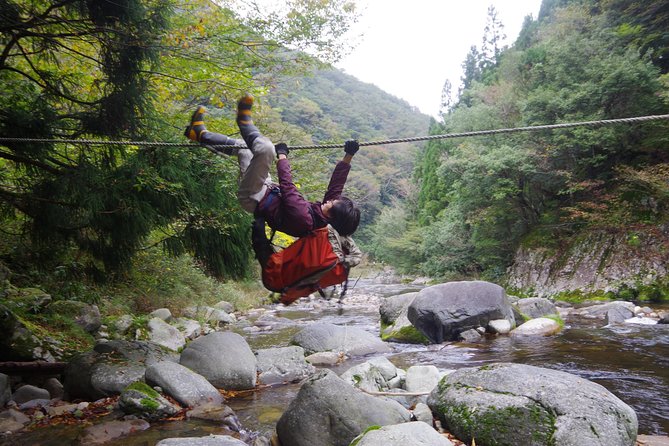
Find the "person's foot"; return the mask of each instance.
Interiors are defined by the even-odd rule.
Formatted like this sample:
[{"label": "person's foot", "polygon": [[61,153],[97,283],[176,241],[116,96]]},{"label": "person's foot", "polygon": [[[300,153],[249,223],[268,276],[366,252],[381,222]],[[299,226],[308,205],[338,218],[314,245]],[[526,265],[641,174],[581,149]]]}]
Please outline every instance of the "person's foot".
[{"label": "person's foot", "polygon": [[184,135],[188,138],[194,141],[199,142],[202,134],[207,131],[207,130],[204,124],[203,117],[206,112],[206,108],[200,104],[193,113],[191,119],[190,125],[187,126]]},{"label": "person's foot", "polygon": [[250,94],[246,94],[238,101],[237,114],[237,123],[241,134],[249,149],[252,149],[253,143],[260,134],[259,130],[254,124],[251,116],[251,112],[254,100],[254,99]]}]

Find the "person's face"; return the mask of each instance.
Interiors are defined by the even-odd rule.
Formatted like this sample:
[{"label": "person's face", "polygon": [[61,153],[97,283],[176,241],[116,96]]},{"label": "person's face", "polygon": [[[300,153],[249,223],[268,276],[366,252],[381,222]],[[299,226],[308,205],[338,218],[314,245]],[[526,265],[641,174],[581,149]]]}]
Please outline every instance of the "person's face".
[{"label": "person's face", "polygon": [[321,209],[324,216],[329,218],[331,213],[331,210],[334,205],[338,200],[331,200],[327,201],[321,205]]}]

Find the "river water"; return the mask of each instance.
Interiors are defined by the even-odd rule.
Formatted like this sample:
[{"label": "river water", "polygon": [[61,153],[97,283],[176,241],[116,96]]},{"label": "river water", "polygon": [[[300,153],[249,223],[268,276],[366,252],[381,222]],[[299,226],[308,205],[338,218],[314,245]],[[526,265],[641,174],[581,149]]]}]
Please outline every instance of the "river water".
[{"label": "river water", "polygon": [[[669,401],[666,396],[669,385],[669,325],[641,325],[631,324],[605,328],[602,320],[568,317],[561,333],[550,337],[513,338],[508,336],[493,337],[476,344],[450,343],[429,346],[391,343],[393,351],[384,355],[397,366],[405,369],[413,365],[434,365],[444,370],[483,365],[494,362],[514,362],[550,368],[575,374],[604,386],[636,411],[639,421],[639,434],[664,435],[669,434]],[[318,300],[304,303],[299,302],[288,307],[277,306],[264,314],[279,323],[270,331],[251,334],[241,327],[234,329],[245,337],[253,349],[288,346],[292,336],[306,324],[316,321],[360,327],[378,335],[379,325],[378,303],[386,296],[420,289],[416,287],[394,284],[381,285],[361,280],[342,302]],[[266,388],[244,394],[226,402],[236,411],[248,439],[260,435],[271,436],[277,421],[299,390],[299,383]],[[215,426],[204,422],[174,421],[153,424],[148,431],[137,433],[111,444],[152,446],[160,439],[169,437],[202,436],[212,433],[228,433]],[[13,444],[50,446],[75,444],[80,427],[73,425],[42,429],[14,436],[0,445]],[[338,374],[370,358],[352,358],[332,368]],[[249,317],[248,322],[253,323],[258,315]]]}]

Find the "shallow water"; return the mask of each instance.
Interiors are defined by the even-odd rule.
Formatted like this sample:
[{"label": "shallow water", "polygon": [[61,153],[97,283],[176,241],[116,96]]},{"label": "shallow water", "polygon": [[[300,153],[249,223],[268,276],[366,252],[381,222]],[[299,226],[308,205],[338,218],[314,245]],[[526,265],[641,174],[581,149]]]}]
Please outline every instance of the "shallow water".
[{"label": "shallow water", "polygon": [[[455,369],[497,362],[513,362],[545,367],[575,374],[604,386],[636,411],[639,421],[639,434],[664,435],[669,434],[669,400],[665,397],[669,384],[669,325],[627,325],[608,327],[600,320],[567,318],[564,330],[556,336],[533,338],[492,337],[476,344],[451,343],[429,346],[392,343],[393,352],[385,355],[397,366],[403,368],[418,364],[432,364],[441,369]],[[395,284],[388,285],[370,284],[361,280],[343,302],[318,300],[288,307],[277,306],[269,315],[285,322],[268,332],[250,333],[234,329],[246,338],[253,349],[286,346],[290,344],[290,339],[306,324],[316,321],[360,327],[378,335],[379,326],[378,303],[382,297],[409,291],[417,291],[416,287]],[[247,436],[271,435],[279,418],[298,392],[299,383],[260,389],[226,402],[236,411]],[[228,432],[213,423],[187,421],[154,423],[148,431],[134,434],[112,444],[152,446],[160,439],[170,437],[198,436]],[[42,429],[0,440],[0,445],[39,445],[44,446],[74,444],[81,427],[64,426]],[[370,358],[353,358],[332,368],[338,374]]]}]

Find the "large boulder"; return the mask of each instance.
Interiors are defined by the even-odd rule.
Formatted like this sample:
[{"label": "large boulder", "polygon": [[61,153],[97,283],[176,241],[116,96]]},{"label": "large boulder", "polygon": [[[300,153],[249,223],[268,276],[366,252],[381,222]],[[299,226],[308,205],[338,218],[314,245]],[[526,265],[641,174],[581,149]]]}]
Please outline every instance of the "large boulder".
[{"label": "large boulder", "polygon": [[418,294],[418,292],[411,292],[403,294],[388,297],[381,302],[379,308],[380,318],[383,325],[391,325],[402,313],[404,308],[408,306]]},{"label": "large boulder", "polygon": [[346,326],[342,326],[326,323],[315,323],[309,325],[294,336],[292,342],[304,348],[307,354],[326,351],[341,352],[350,356],[365,355],[375,353],[381,353],[390,351],[389,346],[374,335],[358,327]]},{"label": "large boulder", "polygon": [[169,324],[159,317],[154,317],[148,321],[148,333],[150,341],[174,351],[178,351],[185,346],[186,341],[184,335],[175,327]]},{"label": "large boulder", "polygon": [[64,386],[67,396],[71,399],[96,400],[107,396],[119,394],[131,383],[144,380],[146,367],[165,360],[178,361],[175,354],[156,344],[144,341],[135,341],[115,340],[96,344],[93,350],[74,357],[68,364],[64,373]]},{"label": "large boulder", "polygon": [[371,358],[370,360],[354,366],[350,368],[340,376],[342,380],[358,388],[368,391],[376,392],[381,391],[386,391],[392,388],[400,388],[404,375],[404,371],[399,369],[384,356]]},{"label": "large boulder", "polygon": [[634,446],[638,425],[636,414],[631,408],[603,387],[580,377],[564,372],[519,364],[498,363],[475,368],[460,369],[445,377],[432,392],[427,403],[446,428],[457,437],[469,445],[474,438],[478,446],[507,445],[544,446]]},{"label": "large boulder", "polygon": [[352,444],[356,446],[405,446],[409,445],[414,446],[453,446],[453,443],[444,436],[439,434],[436,430],[424,422],[416,421],[414,422],[404,423],[395,425],[385,426],[369,430],[360,436]]},{"label": "large boulder", "polygon": [[256,351],[258,375],[260,383],[267,385],[296,382],[301,380],[310,376],[316,371],[315,367],[305,360],[304,349],[298,346],[290,346],[286,347],[263,349]]},{"label": "large boulder", "polygon": [[41,360],[49,362],[54,362],[57,358],[55,346],[50,344],[47,338],[43,338],[28,324],[15,314],[4,304],[0,303],[0,356],[3,360],[20,361],[26,361]]},{"label": "large boulder", "polygon": [[217,389],[202,376],[196,373],[180,364],[169,361],[163,361],[147,367],[145,375],[145,379],[148,384],[158,386],[168,395],[172,397],[184,406],[192,407],[203,404],[211,404],[215,405],[223,403],[224,399]]},{"label": "large boulder", "polygon": [[231,332],[214,332],[193,341],[185,348],[181,354],[180,363],[206,378],[212,384],[218,388],[234,390],[241,390],[254,388],[256,384],[257,361],[255,356],[244,338],[238,334]]},{"label": "large boulder", "polygon": [[491,320],[500,319],[507,319],[515,326],[515,321],[510,303],[503,288],[498,285],[483,281],[463,281],[440,284],[426,288],[420,291],[408,309],[408,317],[412,324],[434,343],[458,340],[460,333],[481,327],[486,327]]},{"label": "large boulder", "polygon": [[100,327],[102,323],[101,315],[99,309],[96,305],[89,304],[79,301],[64,300],[51,303],[47,308],[48,312],[55,315],[64,316],[70,318],[85,331],[88,333],[95,333]]},{"label": "large boulder", "polygon": [[358,390],[343,381],[331,370],[323,370],[306,381],[277,423],[276,430],[281,444],[293,446],[347,446],[358,435],[365,431],[368,427],[376,425],[382,426],[407,422],[410,418],[410,413],[397,402],[368,395]]}]

